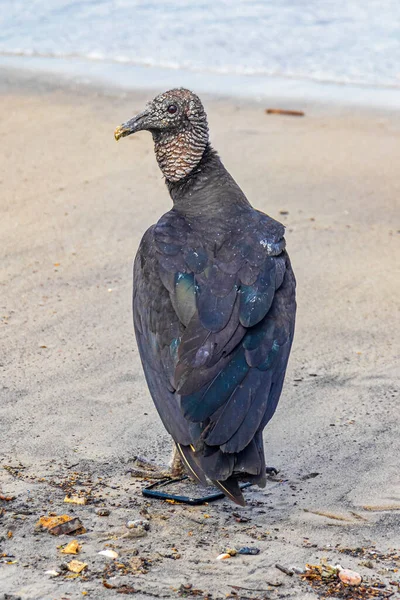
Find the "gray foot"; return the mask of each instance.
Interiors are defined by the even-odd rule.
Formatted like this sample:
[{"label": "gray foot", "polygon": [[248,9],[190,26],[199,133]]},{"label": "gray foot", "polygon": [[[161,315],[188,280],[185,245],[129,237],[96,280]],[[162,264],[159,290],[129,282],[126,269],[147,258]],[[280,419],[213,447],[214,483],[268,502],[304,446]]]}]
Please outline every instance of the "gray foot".
[{"label": "gray foot", "polygon": [[185,473],[184,467],[179,454],[174,443],[173,447],[173,451],[169,467],[164,467],[156,464],[145,458],[138,456],[134,457],[133,466],[126,471],[134,477],[146,479],[162,479],[169,478],[174,479],[182,477]]},{"label": "gray foot", "polygon": [[134,477],[146,479],[164,479],[172,476],[170,471],[168,468],[155,464],[148,460],[142,457],[136,456],[133,461],[133,465],[126,471]]}]

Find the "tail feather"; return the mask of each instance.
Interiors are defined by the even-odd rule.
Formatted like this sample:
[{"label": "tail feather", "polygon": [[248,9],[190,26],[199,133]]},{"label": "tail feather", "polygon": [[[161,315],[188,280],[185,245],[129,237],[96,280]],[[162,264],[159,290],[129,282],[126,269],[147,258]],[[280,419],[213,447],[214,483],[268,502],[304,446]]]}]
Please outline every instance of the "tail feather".
[{"label": "tail feather", "polygon": [[239,481],[235,478],[231,477],[224,481],[212,480],[213,484],[221,490],[230,500],[239,505],[243,507],[246,506],[246,502],[239,486]]},{"label": "tail feather", "polygon": [[195,451],[189,446],[184,446],[178,443],[176,445],[182,461],[186,468],[190,476],[191,476],[200,484],[206,487],[208,485],[205,474],[197,463],[194,457]]}]

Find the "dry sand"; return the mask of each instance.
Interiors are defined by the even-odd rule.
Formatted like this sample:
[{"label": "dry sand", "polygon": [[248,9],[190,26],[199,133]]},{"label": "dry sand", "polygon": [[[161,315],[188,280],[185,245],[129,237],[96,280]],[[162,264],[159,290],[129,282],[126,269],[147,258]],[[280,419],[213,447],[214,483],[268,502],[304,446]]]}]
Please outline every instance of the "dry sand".
[{"label": "dry sand", "polygon": [[[265,104],[206,98],[213,144],[254,205],[287,225],[287,243],[298,281],[298,320],[294,346],[279,410],[265,432],[267,461],[282,471],[265,489],[247,491],[248,507],[242,510],[222,500],[201,508],[145,500],[140,493],[143,483],[126,473],[137,453],[166,464],[171,445],[153,406],[142,374],[131,323],[131,266],[141,235],[171,204],[154,157],[151,136],[143,132],[116,145],[112,129],[140,109],[149,94],[125,94],[39,82],[37,78],[2,72],[0,87],[0,130],[1,336],[0,475],[1,493],[16,499],[0,502],[0,597],[44,600],[89,598],[96,600],[121,597],[117,586],[134,586],[137,598],[179,597],[179,585],[190,584],[215,598],[225,598],[235,584],[249,589],[236,592],[247,598],[316,598],[316,592],[296,574],[292,578],[275,569],[275,563],[303,568],[324,558],[385,582],[395,598],[400,594],[388,581],[399,581],[395,559],[355,556],[339,552],[342,548],[372,547],[383,553],[400,544],[399,423],[399,221],[400,114],[307,105],[305,118],[264,115]],[[79,515],[87,530],[78,559],[89,564],[83,576],[52,578],[44,573],[72,559],[56,548],[71,538],[35,532],[36,521],[47,513]],[[140,539],[122,537],[126,521],[144,516],[150,521],[150,531]],[[261,553],[220,562],[215,558],[225,547],[257,546]],[[89,504],[81,507],[64,504],[65,490],[92,491]],[[116,562],[97,553],[109,544],[121,555]],[[111,511],[108,517],[97,516],[94,509],[104,506]]]}]

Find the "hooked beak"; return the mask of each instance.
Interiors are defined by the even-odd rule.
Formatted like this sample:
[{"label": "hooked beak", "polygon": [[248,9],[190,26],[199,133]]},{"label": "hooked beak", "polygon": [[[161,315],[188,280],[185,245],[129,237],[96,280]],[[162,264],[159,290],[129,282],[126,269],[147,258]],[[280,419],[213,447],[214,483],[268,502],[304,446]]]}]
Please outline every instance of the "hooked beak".
[{"label": "hooked beak", "polygon": [[145,110],[134,117],[128,121],[120,125],[115,129],[114,134],[115,140],[118,141],[121,137],[125,137],[139,131],[147,129],[149,112]]}]

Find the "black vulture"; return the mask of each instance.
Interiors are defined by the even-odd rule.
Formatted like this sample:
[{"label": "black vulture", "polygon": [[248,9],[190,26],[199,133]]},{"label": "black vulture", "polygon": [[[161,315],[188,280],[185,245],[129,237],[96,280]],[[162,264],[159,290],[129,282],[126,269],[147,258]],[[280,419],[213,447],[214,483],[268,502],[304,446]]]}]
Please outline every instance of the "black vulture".
[{"label": "black vulture", "polygon": [[296,305],[295,298],[295,279],[285,245],[283,225],[254,208],[223,165],[217,153],[210,145],[206,112],[198,96],[186,89],[179,88],[158,95],[141,113],[115,129],[116,139],[144,130],[150,131],[153,137],[156,157],[174,206],[144,233],[134,264],[133,303],[134,326],[143,369],[152,398],[165,427],[174,440],[176,450],[175,467],[178,458],[193,478],[204,484],[208,478],[237,504],[245,504],[238,482],[249,481],[265,487],[266,471],[262,436],[263,430],[275,412],[281,392],[294,333]]}]

